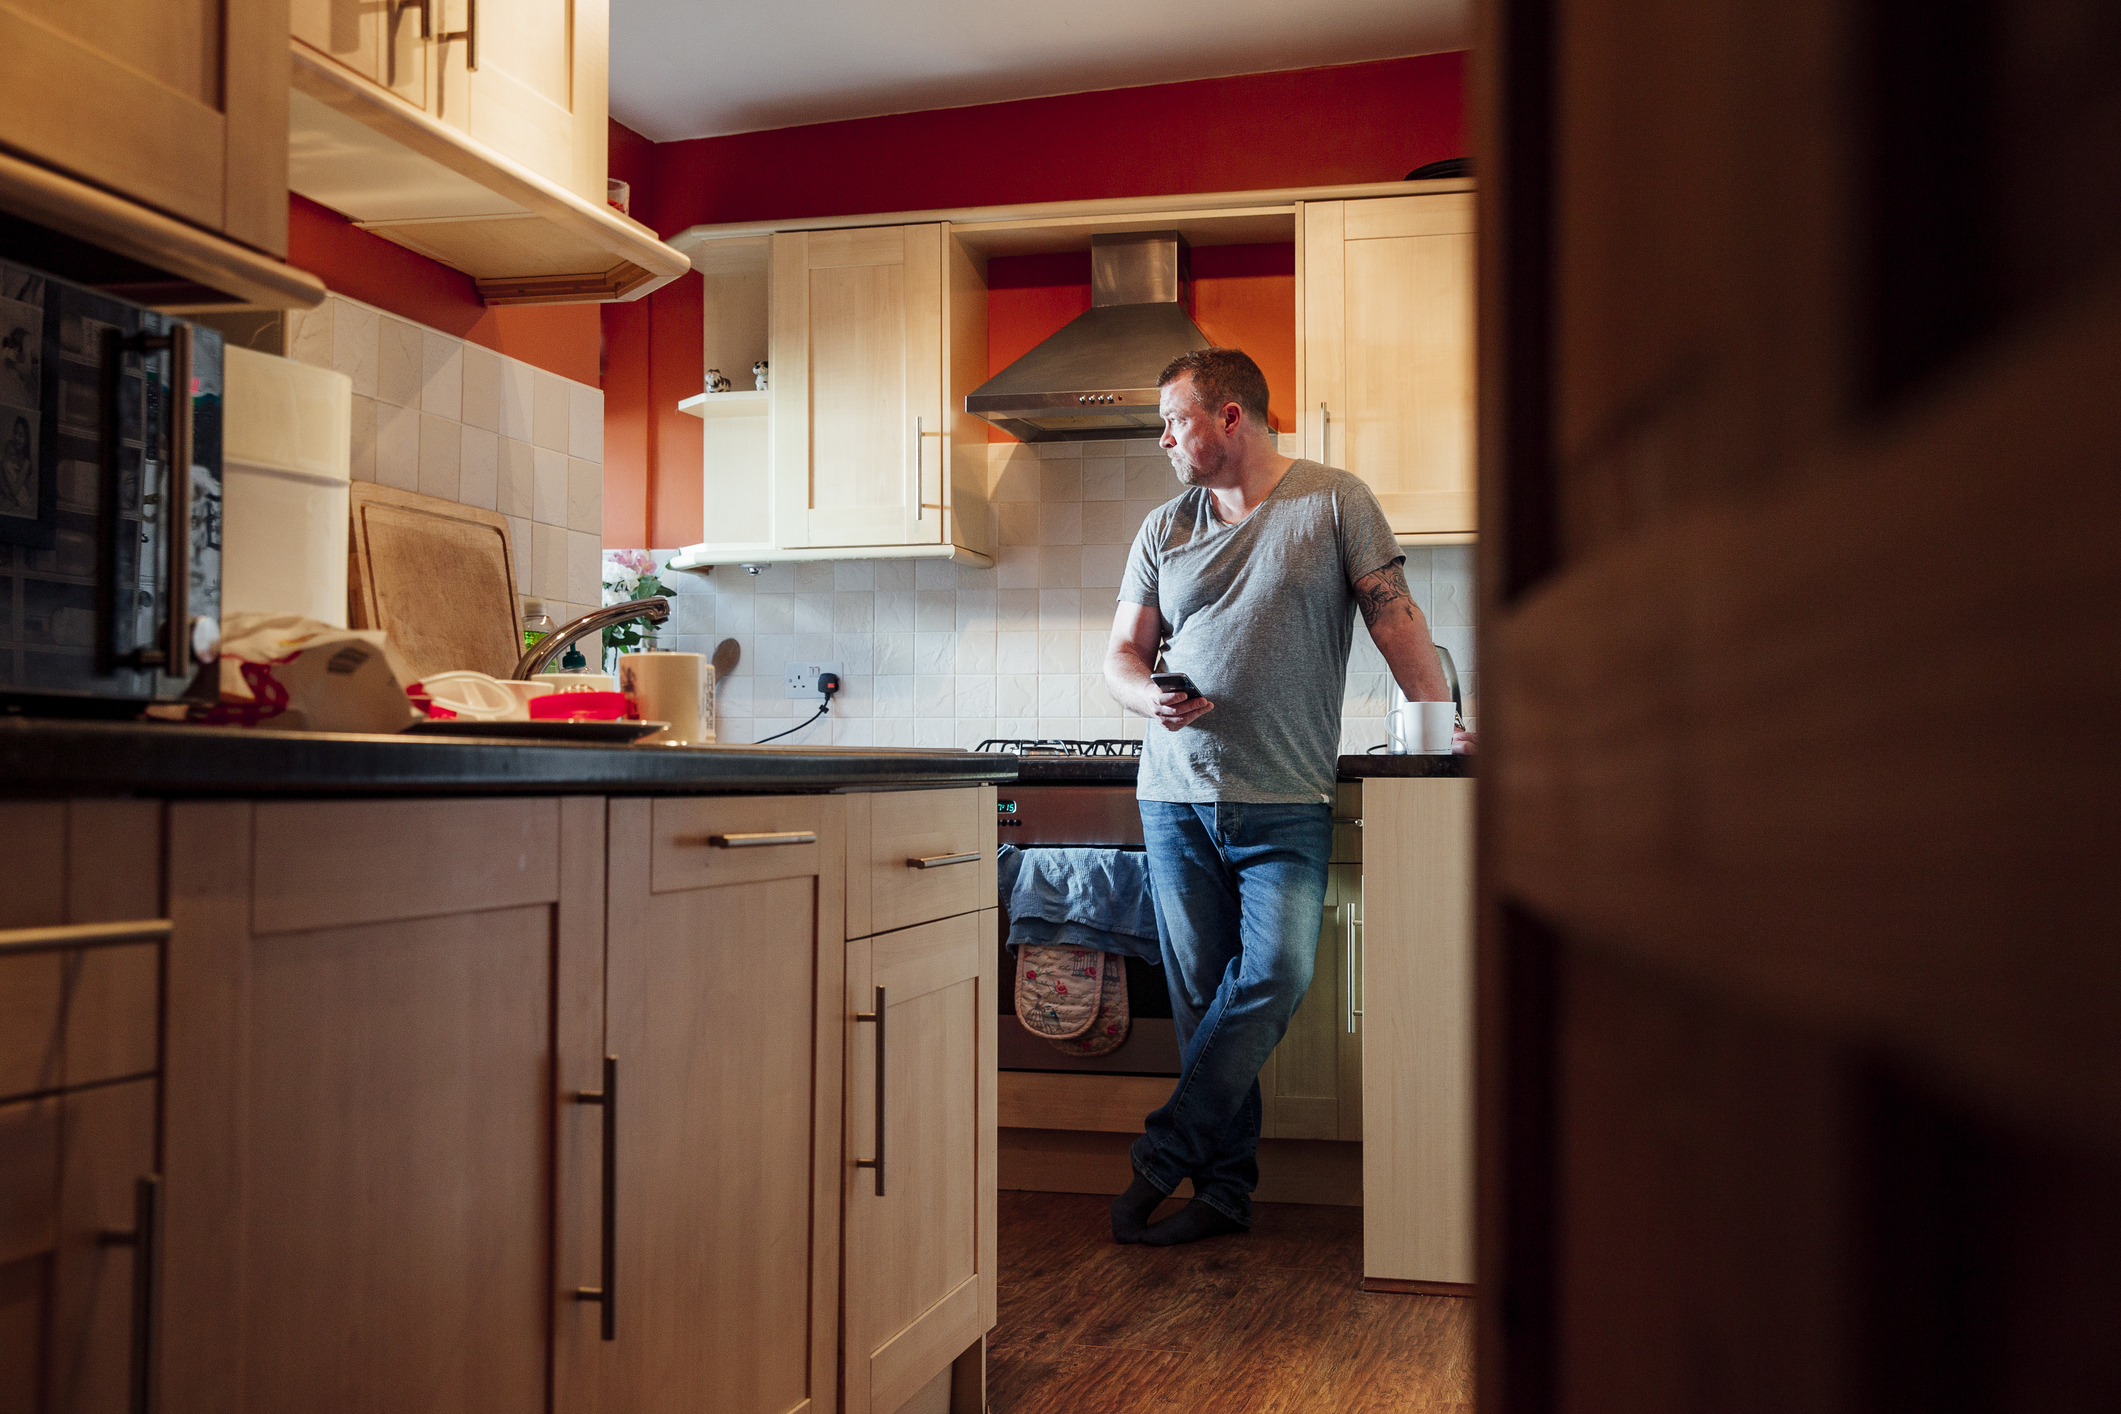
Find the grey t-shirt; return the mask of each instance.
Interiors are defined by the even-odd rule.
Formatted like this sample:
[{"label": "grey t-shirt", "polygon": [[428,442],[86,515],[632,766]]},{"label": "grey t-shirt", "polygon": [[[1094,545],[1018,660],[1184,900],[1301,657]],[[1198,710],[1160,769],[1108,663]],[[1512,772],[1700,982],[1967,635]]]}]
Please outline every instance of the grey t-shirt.
[{"label": "grey t-shirt", "polygon": [[1337,769],[1342,701],[1356,607],[1352,586],[1359,578],[1404,558],[1377,500],[1366,484],[1345,471],[1298,459],[1264,502],[1234,527],[1218,518],[1211,491],[1192,487],[1149,515],[1133,542],[1118,598],[1159,610],[1166,638],[1164,671],[1185,672],[1216,707],[1177,733],[1149,725],[1138,779],[1139,799],[1174,802],[1313,803],[1330,800]]}]

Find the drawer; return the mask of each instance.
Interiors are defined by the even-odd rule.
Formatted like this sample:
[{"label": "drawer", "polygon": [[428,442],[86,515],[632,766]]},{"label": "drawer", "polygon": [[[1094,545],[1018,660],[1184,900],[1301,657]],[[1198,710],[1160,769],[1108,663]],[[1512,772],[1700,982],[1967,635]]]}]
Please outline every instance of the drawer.
[{"label": "drawer", "polygon": [[836,865],[843,803],[834,797],[798,796],[657,799],[652,804],[650,891],[661,893],[813,875]]},{"label": "drawer", "polygon": [[0,1099],[150,1073],[158,1068],[159,948],[152,942],[96,948],[0,956]]},{"label": "drawer", "polygon": [[52,1249],[57,1243],[61,1102],[55,1097],[0,1105],[0,1266]]},{"label": "drawer", "polygon": [[995,851],[995,790],[989,786],[937,791],[884,792],[848,797],[848,937],[864,937],[996,906]]}]

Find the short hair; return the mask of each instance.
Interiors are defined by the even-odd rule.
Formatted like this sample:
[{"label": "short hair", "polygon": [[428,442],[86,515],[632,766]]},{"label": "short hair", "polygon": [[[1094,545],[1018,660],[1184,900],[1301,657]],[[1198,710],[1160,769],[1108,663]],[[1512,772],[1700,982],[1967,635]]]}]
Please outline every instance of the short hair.
[{"label": "short hair", "polygon": [[1263,427],[1269,426],[1269,388],[1263,372],[1249,355],[1235,348],[1211,347],[1186,353],[1172,360],[1157,378],[1159,389],[1184,374],[1191,374],[1193,392],[1201,406],[1213,413],[1229,402],[1236,402],[1244,413]]}]

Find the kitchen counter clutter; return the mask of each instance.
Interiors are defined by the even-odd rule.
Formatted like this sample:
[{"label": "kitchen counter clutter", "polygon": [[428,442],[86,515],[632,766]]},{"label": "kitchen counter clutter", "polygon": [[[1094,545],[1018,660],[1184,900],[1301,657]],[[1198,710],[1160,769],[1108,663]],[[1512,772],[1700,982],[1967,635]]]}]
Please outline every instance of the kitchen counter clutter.
[{"label": "kitchen counter clutter", "polygon": [[663,748],[451,737],[367,736],[152,724],[61,721],[0,718],[0,796],[256,796],[500,794],[726,794],[744,792],[798,793],[966,786],[1006,782],[1016,778],[1016,757],[943,750],[737,746]]}]

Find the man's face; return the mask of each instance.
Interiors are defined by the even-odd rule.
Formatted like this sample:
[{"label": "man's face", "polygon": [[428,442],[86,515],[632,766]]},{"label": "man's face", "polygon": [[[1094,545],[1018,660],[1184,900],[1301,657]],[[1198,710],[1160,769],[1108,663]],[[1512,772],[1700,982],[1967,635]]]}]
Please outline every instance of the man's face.
[{"label": "man's face", "polygon": [[1160,443],[1182,484],[1216,486],[1229,457],[1228,441],[1218,417],[1202,406],[1194,393],[1192,375],[1186,372],[1160,389],[1159,412],[1165,423]]}]

